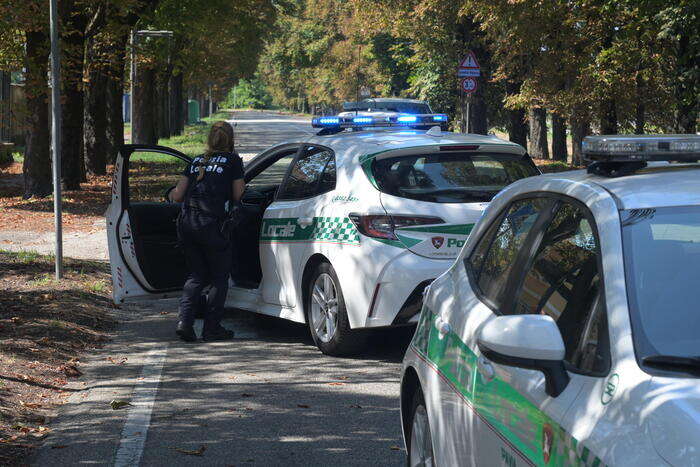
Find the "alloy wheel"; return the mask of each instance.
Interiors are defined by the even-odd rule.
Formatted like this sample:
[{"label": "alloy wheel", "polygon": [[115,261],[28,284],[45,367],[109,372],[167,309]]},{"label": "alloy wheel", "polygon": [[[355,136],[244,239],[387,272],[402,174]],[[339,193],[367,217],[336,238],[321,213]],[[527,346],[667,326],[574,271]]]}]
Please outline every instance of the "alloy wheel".
[{"label": "alloy wheel", "polygon": [[312,291],[311,309],[312,327],[316,336],[321,342],[326,343],[332,339],[336,332],[338,325],[338,304],[336,287],[332,278],[328,273],[321,273],[315,280]]},{"label": "alloy wheel", "polygon": [[432,443],[427,414],[426,410],[424,405],[418,405],[415,410],[411,432],[410,453],[410,467],[431,467],[434,465],[433,460]]}]

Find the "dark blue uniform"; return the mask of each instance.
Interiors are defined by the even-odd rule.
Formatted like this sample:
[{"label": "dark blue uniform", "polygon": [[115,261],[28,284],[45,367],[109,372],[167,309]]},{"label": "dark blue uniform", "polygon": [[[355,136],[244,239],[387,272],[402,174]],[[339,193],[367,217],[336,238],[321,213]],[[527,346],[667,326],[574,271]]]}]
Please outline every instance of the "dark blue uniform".
[{"label": "dark blue uniform", "polygon": [[[232,246],[229,239],[222,234],[221,228],[226,216],[226,202],[231,200],[233,181],[244,177],[242,159],[235,153],[215,153],[206,162],[203,156],[196,157],[183,173],[189,179],[187,191],[182,206],[182,211],[178,220],[178,236],[184,251],[189,273],[183,289],[179,313],[181,326],[192,326],[203,289],[211,284],[207,299],[207,308],[204,319],[203,338],[221,331],[220,323],[228,288],[228,281],[232,265]],[[200,166],[205,167],[205,175],[201,180],[197,181]]]}]

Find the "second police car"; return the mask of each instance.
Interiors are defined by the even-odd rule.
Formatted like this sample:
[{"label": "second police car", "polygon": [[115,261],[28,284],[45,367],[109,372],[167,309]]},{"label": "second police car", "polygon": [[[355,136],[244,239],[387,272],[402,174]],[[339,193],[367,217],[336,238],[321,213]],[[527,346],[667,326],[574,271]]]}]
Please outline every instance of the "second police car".
[{"label": "second police car", "polygon": [[[312,125],[321,129],[320,135],[275,146],[254,158],[245,167],[247,188],[242,201],[247,220],[238,234],[234,272],[227,305],[308,324],[315,343],[323,352],[334,356],[352,353],[363,348],[363,335],[355,330],[415,323],[425,287],[451,265],[490,199],[507,184],[539,173],[521,146],[490,136],[445,133],[437,126],[448,119],[444,114],[395,114],[389,115],[354,115],[315,118]],[[174,222],[180,207],[135,196],[136,184],[129,181],[139,174],[131,165],[143,153],[157,153],[183,166],[189,158],[165,147],[126,145],[116,161],[112,200],[107,212],[109,246],[115,303],[138,297],[169,297],[177,294],[183,282],[186,267],[177,246]],[[433,126],[429,131],[414,129]]]},{"label": "second police car", "polygon": [[685,466],[700,465],[700,274],[700,163],[646,163],[650,161],[697,161],[700,157],[700,135],[673,135],[658,137],[587,137],[583,149],[595,163],[586,170],[546,175],[522,180],[506,188],[491,202],[454,265],[430,285],[414,339],[405,357],[401,391],[403,429],[410,465],[570,465]]}]

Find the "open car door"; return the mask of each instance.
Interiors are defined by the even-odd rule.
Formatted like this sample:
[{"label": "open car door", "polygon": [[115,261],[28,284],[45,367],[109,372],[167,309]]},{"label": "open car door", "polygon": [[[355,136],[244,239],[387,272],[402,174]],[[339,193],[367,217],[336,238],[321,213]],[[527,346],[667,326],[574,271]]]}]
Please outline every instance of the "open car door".
[{"label": "open car door", "polygon": [[124,145],[121,149],[114,167],[111,202],[106,212],[108,243],[113,285],[113,298],[115,303],[121,303],[128,299],[149,297],[158,298],[177,295],[182,288],[186,277],[186,268],[183,251],[178,245],[176,227],[176,221],[181,208],[180,204],[167,202],[167,192],[175,185],[191,159],[177,150],[155,145]]}]

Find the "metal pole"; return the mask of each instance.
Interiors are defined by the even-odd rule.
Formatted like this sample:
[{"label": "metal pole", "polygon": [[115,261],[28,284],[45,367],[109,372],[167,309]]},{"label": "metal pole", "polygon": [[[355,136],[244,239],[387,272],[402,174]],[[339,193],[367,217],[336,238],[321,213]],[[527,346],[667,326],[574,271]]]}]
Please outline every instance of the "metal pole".
[{"label": "metal pole", "polygon": [[209,100],[209,117],[211,117],[213,113],[213,101],[212,90],[212,86],[210,83],[208,88]]},{"label": "metal pole", "polygon": [[58,21],[57,0],[50,0],[50,31],[51,53],[51,73],[50,77],[52,89],[52,152],[53,156],[52,160],[54,195],[55,253],[55,275],[57,280],[61,279],[63,275],[62,228],[61,205],[61,116],[60,93],[60,59],[58,29]]},{"label": "metal pole", "polygon": [[131,35],[131,49],[130,56],[131,60],[130,67],[130,118],[131,130],[130,141],[133,145],[134,141],[134,133],[135,129],[134,122],[134,106],[135,98],[134,94],[135,86],[134,84],[136,75],[135,52],[135,48],[136,34],[135,30],[132,30]]}]

